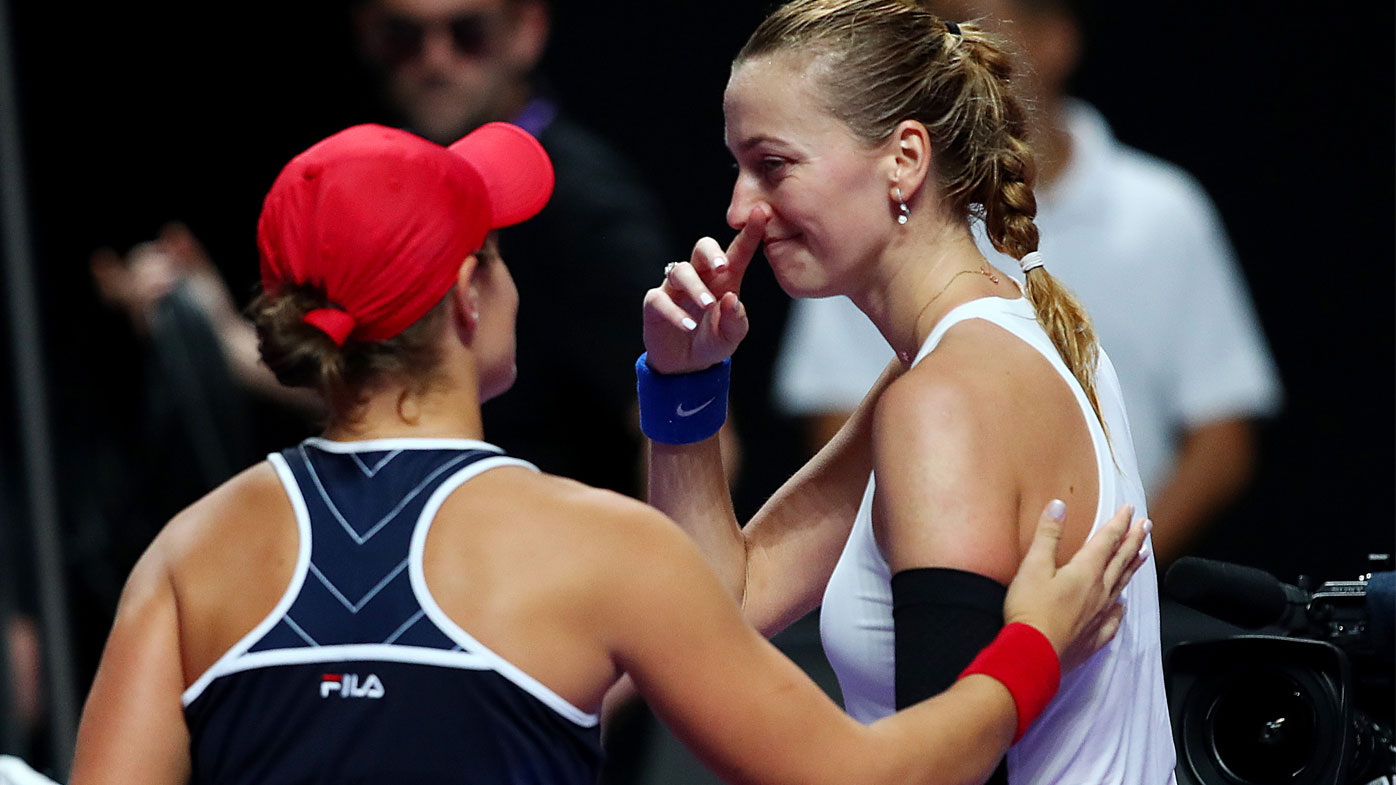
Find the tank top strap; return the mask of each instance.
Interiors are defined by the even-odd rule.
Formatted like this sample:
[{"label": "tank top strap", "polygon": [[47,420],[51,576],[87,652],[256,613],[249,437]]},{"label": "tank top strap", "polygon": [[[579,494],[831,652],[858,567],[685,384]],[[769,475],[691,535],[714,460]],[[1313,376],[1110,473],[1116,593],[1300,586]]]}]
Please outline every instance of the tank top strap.
[{"label": "tank top strap", "polygon": [[[973,319],[980,319],[991,322],[1003,328],[1042,351],[1044,347],[1040,345],[1046,336],[1037,323],[1035,309],[1026,297],[1013,298],[985,297],[966,302],[947,312],[937,323],[920,348],[913,361],[914,365],[936,348],[950,329],[961,322]],[[1048,355],[1056,358],[1056,351],[1047,338]]]}]

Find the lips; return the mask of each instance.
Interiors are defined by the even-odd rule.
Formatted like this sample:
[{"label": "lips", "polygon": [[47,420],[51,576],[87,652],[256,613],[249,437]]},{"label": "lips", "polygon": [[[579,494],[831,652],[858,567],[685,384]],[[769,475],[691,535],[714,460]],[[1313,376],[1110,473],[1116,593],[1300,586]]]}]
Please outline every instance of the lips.
[{"label": "lips", "polygon": [[777,238],[767,238],[762,242],[767,251],[781,247],[781,244],[786,243],[797,238],[798,234],[790,236]]}]

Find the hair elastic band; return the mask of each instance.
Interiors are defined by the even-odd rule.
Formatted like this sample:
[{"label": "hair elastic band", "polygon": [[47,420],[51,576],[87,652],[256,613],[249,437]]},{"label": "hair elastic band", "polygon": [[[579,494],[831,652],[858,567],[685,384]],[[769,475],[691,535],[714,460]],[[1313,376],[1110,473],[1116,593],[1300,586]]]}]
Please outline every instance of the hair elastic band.
[{"label": "hair elastic band", "polygon": [[959,26],[956,22],[950,21],[945,21],[944,23],[946,28],[949,33],[958,37],[963,37]]},{"label": "hair elastic band", "polygon": [[1020,740],[1031,724],[1045,708],[1057,691],[1060,679],[1060,664],[1056,653],[1050,642],[1042,632],[1028,624],[1016,622],[1004,627],[990,645],[984,648],[961,674],[960,678],[973,674],[986,675],[1002,683],[1009,691],[1014,701],[1018,717],[1017,728],[1013,742]]},{"label": "hair elastic band", "polygon": [[647,352],[636,361],[637,391],[640,408],[640,422],[643,433],[653,441],[673,445],[691,444],[705,440],[718,432],[726,419],[731,362],[730,357],[707,369],[690,373],[664,374],[653,371],[647,364]]},{"label": "hair elastic band", "polygon": [[1024,255],[1019,261],[1019,266],[1024,275],[1033,270],[1044,266],[1044,261],[1042,255],[1037,251],[1031,251]]},{"label": "hair elastic band", "polygon": [[326,333],[337,346],[342,346],[355,328],[357,323],[352,315],[340,308],[316,308],[308,312],[302,317],[302,321],[315,327]]}]

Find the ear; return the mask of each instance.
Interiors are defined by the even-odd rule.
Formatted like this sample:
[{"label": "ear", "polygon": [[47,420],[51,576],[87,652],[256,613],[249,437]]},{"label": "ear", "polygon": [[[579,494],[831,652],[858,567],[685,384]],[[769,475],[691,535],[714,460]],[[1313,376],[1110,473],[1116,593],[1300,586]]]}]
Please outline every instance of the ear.
[{"label": "ear", "polygon": [[452,297],[452,309],[454,326],[463,343],[468,345],[472,342],[479,319],[479,297],[475,282],[475,277],[479,264],[477,254],[471,254],[462,263],[458,273],[457,283],[448,296]]},{"label": "ear", "polygon": [[550,31],[550,21],[545,3],[540,0],[520,0],[513,23],[513,29],[507,46],[508,52],[508,60],[522,73],[531,72],[541,60]]},{"label": "ear", "polygon": [[889,198],[896,199],[894,188],[899,189],[904,200],[911,202],[914,195],[918,193],[930,173],[932,152],[929,133],[923,124],[915,120],[903,120],[895,129],[888,141],[888,159],[890,171]]}]

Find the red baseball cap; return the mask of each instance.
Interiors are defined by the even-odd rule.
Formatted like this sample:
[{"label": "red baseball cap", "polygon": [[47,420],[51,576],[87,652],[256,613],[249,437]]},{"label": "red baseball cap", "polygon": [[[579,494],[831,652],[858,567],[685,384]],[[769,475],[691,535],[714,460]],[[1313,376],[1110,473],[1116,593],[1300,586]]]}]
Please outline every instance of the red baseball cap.
[{"label": "red baseball cap", "polygon": [[383,341],[400,333],[434,307],[455,283],[462,261],[481,248],[489,231],[525,221],[539,212],[552,194],[554,175],[550,159],[536,139],[518,126],[496,122],[481,127],[447,148],[402,130],[371,124],[355,126],[330,136],[292,159],[275,180],[265,200],[257,228],[263,289],[270,293],[289,283],[309,283],[323,287],[333,307],[313,310],[304,318],[342,345],[350,335],[359,341]]}]

